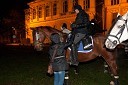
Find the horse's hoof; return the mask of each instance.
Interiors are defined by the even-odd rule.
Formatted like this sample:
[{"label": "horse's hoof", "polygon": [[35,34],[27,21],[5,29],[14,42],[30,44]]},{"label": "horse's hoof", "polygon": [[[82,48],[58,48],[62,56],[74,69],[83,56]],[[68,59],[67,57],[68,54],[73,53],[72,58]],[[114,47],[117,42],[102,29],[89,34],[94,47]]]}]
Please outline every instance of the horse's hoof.
[{"label": "horse's hoof", "polygon": [[108,73],[108,71],[106,70],[104,70],[104,73]]},{"label": "horse's hoof", "polygon": [[75,74],[78,74],[78,71],[76,70],[74,70]]},{"label": "horse's hoof", "polygon": [[78,75],[78,73],[74,73],[77,75]]},{"label": "horse's hoof", "polygon": [[113,80],[112,82],[111,80],[110,85],[115,85]]}]

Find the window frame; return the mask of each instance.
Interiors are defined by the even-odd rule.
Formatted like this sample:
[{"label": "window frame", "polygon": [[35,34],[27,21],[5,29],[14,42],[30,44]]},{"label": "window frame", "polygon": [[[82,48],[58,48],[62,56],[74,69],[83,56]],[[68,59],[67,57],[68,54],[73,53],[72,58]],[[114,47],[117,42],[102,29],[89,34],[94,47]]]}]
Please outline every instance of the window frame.
[{"label": "window frame", "polygon": [[57,15],[57,3],[54,3],[53,6],[53,16]]},{"label": "window frame", "polygon": [[45,8],[45,16],[48,17],[50,16],[50,6],[48,4]]},{"label": "window frame", "polygon": [[111,5],[118,5],[120,2],[120,0],[111,0]]},{"label": "window frame", "polygon": [[62,10],[65,15],[68,11],[68,0],[64,0],[63,5],[63,10]]},{"label": "window frame", "polygon": [[38,9],[38,17],[41,18],[42,18],[42,8],[43,10],[42,6],[39,6]]},{"label": "window frame", "polygon": [[32,9],[33,11],[32,19],[36,19],[36,9],[34,8]]},{"label": "window frame", "polygon": [[83,0],[83,9],[86,10],[90,8],[90,0]]}]

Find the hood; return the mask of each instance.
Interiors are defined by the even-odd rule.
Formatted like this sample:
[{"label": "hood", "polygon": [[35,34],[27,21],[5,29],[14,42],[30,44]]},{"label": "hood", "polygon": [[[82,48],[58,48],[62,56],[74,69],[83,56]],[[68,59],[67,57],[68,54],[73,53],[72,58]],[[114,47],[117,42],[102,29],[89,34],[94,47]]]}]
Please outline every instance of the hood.
[{"label": "hood", "polygon": [[77,9],[80,11],[81,9],[82,11],[82,7],[79,5],[75,5],[74,8],[74,10]]}]

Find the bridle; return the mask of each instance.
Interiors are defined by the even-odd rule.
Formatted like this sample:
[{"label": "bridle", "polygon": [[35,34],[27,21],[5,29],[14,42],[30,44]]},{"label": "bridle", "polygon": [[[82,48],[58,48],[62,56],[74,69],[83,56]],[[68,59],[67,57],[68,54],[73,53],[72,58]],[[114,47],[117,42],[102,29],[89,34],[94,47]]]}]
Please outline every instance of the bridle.
[{"label": "bridle", "polygon": [[[128,25],[127,24],[128,20],[127,19],[125,20],[122,18],[120,18],[120,20],[124,20],[125,22],[121,27],[121,28],[117,34],[115,35],[108,34],[110,35],[107,35],[113,37],[117,39],[117,41],[116,40],[112,41],[111,42],[111,38],[110,40],[108,36],[108,39],[113,45],[116,45],[118,40],[119,44],[120,43],[120,39],[122,35],[125,28],[126,26],[128,32]],[[119,36],[119,37],[116,36],[120,35]]]}]

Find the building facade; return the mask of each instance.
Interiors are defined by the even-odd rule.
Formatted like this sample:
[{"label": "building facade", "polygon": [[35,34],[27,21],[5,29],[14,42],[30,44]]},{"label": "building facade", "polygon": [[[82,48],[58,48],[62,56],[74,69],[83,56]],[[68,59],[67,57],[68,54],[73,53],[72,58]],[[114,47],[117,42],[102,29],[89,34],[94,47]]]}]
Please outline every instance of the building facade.
[{"label": "building facade", "polygon": [[35,0],[29,3],[28,2],[29,8],[25,10],[25,18],[26,34],[26,38],[29,38],[31,43],[33,43],[33,29],[40,26],[50,26],[55,28],[59,30],[61,30],[61,27],[63,23],[66,23],[68,27],[69,30],[70,28],[70,23],[74,21],[76,14],[74,12],[73,7],[76,3],[80,4],[85,11],[89,14],[90,20],[96,18],[99,24],[105,29],[109,30],[110,26],[112,25],[112,21],[116,18],[116,16],[118,13],[123,14],[128,11],[128,0]]},{"label": "building facade", "polygon": [[113,20],[116,18],[118,13],[122,14],[121,15],[125,14],[128,10],[128,0],[104,0],[104,11],[105,21],[105,25],[106,29],[109,29],[112,24]]}]

